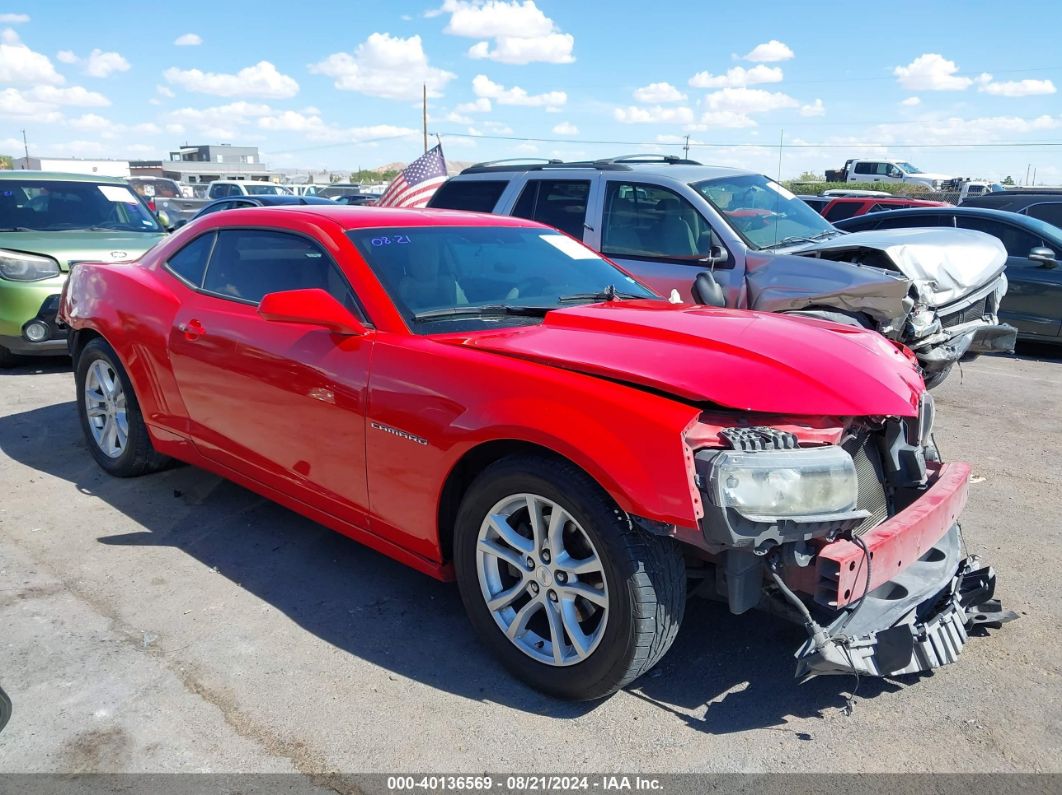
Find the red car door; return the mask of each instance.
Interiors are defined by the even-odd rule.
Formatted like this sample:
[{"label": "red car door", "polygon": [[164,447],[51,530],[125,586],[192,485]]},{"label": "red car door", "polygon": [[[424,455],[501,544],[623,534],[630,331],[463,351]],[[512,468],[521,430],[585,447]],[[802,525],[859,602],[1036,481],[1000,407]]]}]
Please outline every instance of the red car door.
[{"label": "red car door", "polygon": [[366,527],[368,499],[365,466],[365,408],[373,332],[360,336],[338,336],[324,329],[297,324],[265,321],[257,312],[257,304],[265,293],[314,287],[325,289],[360,315],[349,286],[336,265],[317,243],[292,233],[250,229],[219,230],[200,291],[190,291],[176,315],[168,338],[171,362],[189,418],[190,435],[202,455],[359,526]]}]

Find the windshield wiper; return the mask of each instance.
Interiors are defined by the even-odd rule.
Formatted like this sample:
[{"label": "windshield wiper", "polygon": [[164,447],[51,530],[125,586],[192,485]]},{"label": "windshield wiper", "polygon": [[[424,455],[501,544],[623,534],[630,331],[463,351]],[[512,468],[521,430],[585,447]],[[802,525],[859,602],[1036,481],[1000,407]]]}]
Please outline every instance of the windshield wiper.
[{"label": "windshield wiper", "polygon": [[560,296],[557,300],[562,303],[582,301],[601,302],[628,299],[650,298],[650,296],[639,295],[626,292],[617,291],[614,285],[609,284],[602,291],[591,293],[590,292],[573,294],[564,296]]},{"label": "windshield wiper", "polygon": [[527,316],[532,317],[543,316],[554,307],[506,305],[468,305],[445,308],[414,313],[412,317],[414,321],[421,321],[450,318],[469,317],[514,316]]},{"label": "windshield wiper", "polygon": [[768,250],[782,247],[791,244],[803,242],[810,243],[814,243],[842,233],[841,230],[831,229],[811,236],[793,236],[787,237],[773,244],[767,246],[763,246],[760,250]]}]

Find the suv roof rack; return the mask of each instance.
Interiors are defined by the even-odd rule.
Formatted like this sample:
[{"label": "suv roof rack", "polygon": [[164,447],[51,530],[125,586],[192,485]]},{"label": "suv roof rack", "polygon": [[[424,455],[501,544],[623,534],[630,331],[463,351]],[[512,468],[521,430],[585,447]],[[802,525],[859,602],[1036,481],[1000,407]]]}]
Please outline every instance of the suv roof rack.
[{"label": "suv roof rack", "polygon": [[634,154],[605,159],[566,162],[554,159],[515,158],[478,163],[463,170],[460,174],[466,174],[513,171],[535,171],[553,169],[585,169],[630,171],[633,165],[652,163],[658,163],[668,165],[702,165],[700,162],[669,155],[653,154]]}]

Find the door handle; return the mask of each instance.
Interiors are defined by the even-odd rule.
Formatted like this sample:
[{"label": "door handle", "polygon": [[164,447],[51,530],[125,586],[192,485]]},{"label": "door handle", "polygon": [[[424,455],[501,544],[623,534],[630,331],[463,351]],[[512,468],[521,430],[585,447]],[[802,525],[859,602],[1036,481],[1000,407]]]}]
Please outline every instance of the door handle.
[{"label": "door handle", "polygon": [[205,329],[198,320],[193,319],[185,323],[178,324],[178,329],[183,332],[186,339],[192,342],[205,334]]}]

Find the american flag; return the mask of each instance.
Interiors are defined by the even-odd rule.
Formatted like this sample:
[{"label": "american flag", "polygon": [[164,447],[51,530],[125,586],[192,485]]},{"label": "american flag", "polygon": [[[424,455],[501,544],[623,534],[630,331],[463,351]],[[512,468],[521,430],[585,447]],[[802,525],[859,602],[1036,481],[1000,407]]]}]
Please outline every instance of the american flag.
[{"label": "american flag", "polygon": [[424,207],[437,189],[447,178],[446,164],[440,144],[428,151],[410,164],[395,177],[376,204],[381,207],[391,206],[396,207]]}]

